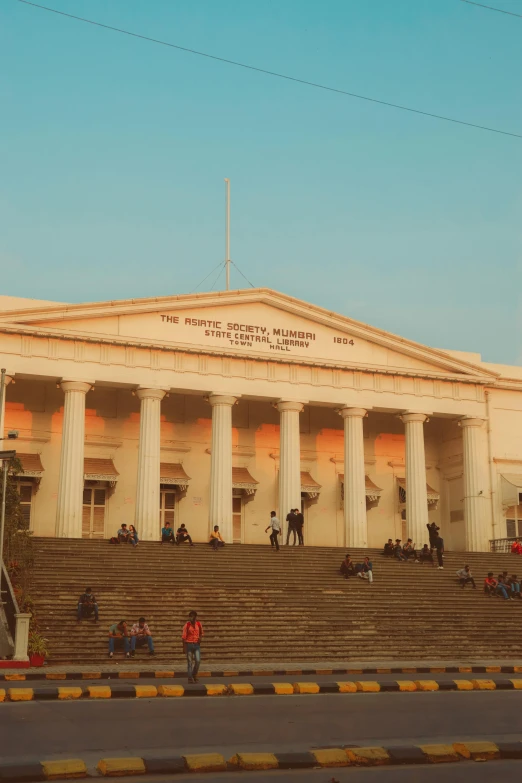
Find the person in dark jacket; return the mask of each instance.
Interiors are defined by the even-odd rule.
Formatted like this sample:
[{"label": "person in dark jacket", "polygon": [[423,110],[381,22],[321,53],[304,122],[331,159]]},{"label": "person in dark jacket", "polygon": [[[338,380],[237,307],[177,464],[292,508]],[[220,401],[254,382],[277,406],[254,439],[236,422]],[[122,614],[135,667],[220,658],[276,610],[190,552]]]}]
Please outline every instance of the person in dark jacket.
[{"label": "person in dark jacket", "polygon": [[434,541],[434,547],[436,551],[438,564],[438,569],[443,569],[443,562],[444,542],[441,536],[437,532],[437,535]]},{"label": "person in dark jacket", "polygon": [[440,527],[437,526],[435,522],[426,524],[428,531],[429,535],[429,539],[430,549],[432,550],[436,548],[436,544],[435,544],[438,534]]},{"label": "person in dark jacket", "polygon": [[303,532],[304,528],[304,517],[301,511],[294,509],[295,517],[295,526],[298,538],[298,543],[300,546],[304,545],[304,536]]}]

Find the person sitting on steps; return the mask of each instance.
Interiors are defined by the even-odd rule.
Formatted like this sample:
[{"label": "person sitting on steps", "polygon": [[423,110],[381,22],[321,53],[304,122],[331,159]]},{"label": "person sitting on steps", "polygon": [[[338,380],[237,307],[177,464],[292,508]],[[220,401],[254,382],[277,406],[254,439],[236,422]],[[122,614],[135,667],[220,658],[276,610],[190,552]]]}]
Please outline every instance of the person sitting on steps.
[{"label": "person sitting on steps", "polygon": [[513,543],[511,547],[511,553],[519,555],[522,555],[522,543],[521,543],[519,538],[517,537]]},{"label": "person sitting on steps", "polygon": [[129,538],[129,531],[126,524],[122,523],[120,528],[117,533],[118,544],[119,543],[127,543]]},{"label": "person sitting on steps", "polygon": [[511,590],[511,596],[519,598],[517,599],[522,599],[521,591],[520,586],[520,582],[516,574],[514,574],[509,577],[508,582],[510,586]]},{"label": "person sitting on steps", "polygon": [[346,555],[340,566],[340,572],[342,576],[346,579],[352,576],[355,576],[355,566],[349,554]]},{"label": "person sitting on steps", "polygon": [[194,546],[192,539],[188,532],[184,523],[183,522],[177,530],[176,539],[176,544],[179,545],[188,540],[190,546]]},{"label": "person sitting on steps", "polygon": [[152,635],[148,625],[144,617],[140,617],[137,623],[132,626],[131,633],[131,656],[134,657],[136,648],[137,647],[147,644],[150,656],[154,656],[155,653]]},{"label": "person sitting on steps", "polygon": [[128,542],[134,547],[138,546],[139,540],[138,533],[134,525],[130,525],[129,528]]},{"label": "person sitting on steps", "polygon": [[109,633],[109,658],[113,658],[116,643],[120,644],[120,641],[123,645],[126,659],[130,657],[130,641],[126,622],[124,619],[110,626]]},{"label": "person sitting on steps", "polygon": [[394,547],[394,554],[396,558],[400,561],[406,561],[407,559],[406,555],[403,553],[401,545],[401,540],[397,538]]},{"label": "person sitting on steps", "polygon": [[175,544],[174,532],[169,522],[167,520],[161,530],[161,543],[170,543]]},{"label": "person sitting on steps", "polygon": [[83,617],[87,618],[94,614],[95,622],[98,622],[99,616],[98,603],[97,605],[96,599],[90,587],[86,587],[84,592],[80,597],[77,604],[77,621],[80,623]]},{"label": "person sitting on steps", "polygon": [[225,543],[219,531],[219,526],[215,525],[212,532],[211,531],[209,543],[215,552],[219,548],[224,547]]},{"label": "person sitting on steps", "polygon": [[503,596],[505,600],[515,600],[510,594],[511,591],[509,586],[505,582],[503,574],[498,576],[496,593]]},{"label": "person sitting on steps", "polygon": [[411,538],[408,538],[407,542],[404,545],[402,549],[403,553],[407,559],[414,558],[415,562],[419,562],[417,554],[414,543],[413,543]]},{"label": "person sitting on steps", "polygon": [[488,572],[487,576],[484,581],[484,593],[490,597],[496,594],[497,581],[494,577],[493,572]]},{"label": "person sitting on steps", "polygon": [[371,585],[373,582],[373,567],[371,561],[367,555],[364,559],[363,563],[360,563],[355,566],[356,573],[359,578],[367,579]]},{"label": "person sitting on steps", "polygon": [[383,555],[389,557],[393,557],[394,555],[394,547],[393,542],[391,538],[389,538],[387,543],[385,543],[383,551]]},{"label": "person sitting on steps", "polygon": [[465,565],[464,568],[460,569],[457,573],[457,577],[458,577],[461,588],[463,589],[467,583],[471,583],[473,589],[476,589],[476,585],[471,572],[469,565]]},{"label": "person sitting on steps", "polygon": [[432,565],[434,565],[433,555],[432,552],[427,544],[424,544],[422,549],[419,555],[419,558],[422,565],[425,562],[431,562]]}]

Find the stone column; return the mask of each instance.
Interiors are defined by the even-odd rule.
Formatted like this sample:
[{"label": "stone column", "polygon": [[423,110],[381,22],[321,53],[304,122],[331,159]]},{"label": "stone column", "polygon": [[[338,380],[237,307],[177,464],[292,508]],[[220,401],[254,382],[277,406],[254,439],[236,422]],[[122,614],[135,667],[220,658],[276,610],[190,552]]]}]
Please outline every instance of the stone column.
[{"label": "stone column", "polygon": [[368,412],[361,408],[344,407],[339,411],[344,420],[344,514],[346,546],[363,547],[368,547],[364,453],[363,428],[363,419]]},{"label": "stone column", "polygon": [[57,507],[56,535],[59,537],[82,538],[82,514],[84,479],[85,404],[86,393],[93,387],[89,382],[66,380],[59,384],[65,394],[59,481]]},{"label": "stone column", "polygon": [[428,415],[421,413],[411,413],[407,412],[400,417],[405,425],[406,455],[406,512],[407,536],[412,538],[417,548],[422,548],[423,544],[429,542],[429,537],[427,529],[428,517],[425,454],[423,425],[428,419]]},{"label": "stone column", "polygon": [[211,452],[210,494],[209,511],[209,527],[212,531],[214,526],[218,525],[224,541],[231,544],[233,540],[232,509],[232,406],[237,402],[237,396],[215,393],[211,393],[208,400],[212,408]]},{"label": "stone column", "polygon": [[[2,404],[0,411],[0,438],[4,439],[5,433],[5,412],[6,396],[7,386],[13,381],[13,377],[6,374],[5,379],[5,386],[3,399]],[[5,446],[1,448],[6,448]],[[0,463],[1,466],[1,460]]]},{"label": "stone column", "polygon": [[17,613],[15,616],[16,623],[15,628],[15,634],[13,658],[14,661],[29,661],[28,650],[29,623],[32,615],[28,613]]},{"label": "stone column", "polygon": [[464,515],[466,542],[466,550],[473,551],[489,551],[489,535],[487,521],[487,517],[489,498],[486,477],[486,471],[482,428],[484,420],[480,418],[466,417],[459,422],[463,432],[464,502]]},{"label": "stone column", "polygon": [[[301,509],[300,438],[299,415],[304,407],[303,402],[280,400],[276,406],[280,413],[279,501],[279,518],[286,533],[285,521],[290,509],[295,508]],[[283,534],[279,540],[283,543]]]},{"label": "stone column", "polygon": [[138,388],[135,393],[141,403],[140,414],[140,421],[136,499],[134,524],[142,541],[159,541],[160,529],[160,433],[161,402],[167,391],[159,388]]}]

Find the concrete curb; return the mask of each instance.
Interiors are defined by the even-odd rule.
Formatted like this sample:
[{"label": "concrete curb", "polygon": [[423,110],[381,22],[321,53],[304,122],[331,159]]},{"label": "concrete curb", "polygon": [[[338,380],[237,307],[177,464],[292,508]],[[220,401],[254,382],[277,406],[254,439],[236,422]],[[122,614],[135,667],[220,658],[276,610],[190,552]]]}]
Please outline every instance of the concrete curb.
[{"label": "concrete curb", "polygon": [[488,679],[475,679],[469,680],[455,679],[446,681],[426,680],[400,680],[388,682],[368,681],[340,681],[320,683],[308,682],[280,682],[255,684],[245,683],[226,683],[206,684],[200,683],[184,686],[180,684],[150,685],[121,684],[117,685],[90,685],[84,688],[77,686],[60,686],[52,688],[16,688],[0,689],[0,702],[22,702],[44,700],[107,700],[121,698],[162,698],[271,695],[377,693],[404,692],[471,691],[522,690],[522,679],[504,679],[495,681]]},{"label": "concrete curb", "polygon": [[109,757],[100,759],[96,767],[96,776],[91,776],[83,759],[74,759],[54,761],[28,761],[12,764],[0,763],[0,780],[10,782],[57,780],[99,777],[118,777],[149,774],[211,773],[236,770],[247,771],[318,768],[386,766],[391,765],[420,765],[469,761],[492,761],[502,759],[522,759],[522,742],[496,743],[488,741],[474,742],[457,742],[446,745],[436,744],[415,746],[327,748],[291,753],[237,753],[227,760],[220,753],[142,757]]},{"label": "concrete curb", "polygon": [[[477,666],[454,666],[383,668],[310,668],[294,669],[290,668],[267,670],[252,669],[248,670],[210,670],[200,671],[198,677],[203,678],[211,677],[264,676],[270,677],[279,676],[320,675],[342,676],[349,675],[408,674],[437,674],[441,673],[464,674],[485,674],[490,673],[513,674],[522,673],[522,666],[504,666],[500,665],[490,666]],[[136,668],[125,670],[104,671],[100,670],[69,672],[57,672],[49,673],[41,671],[22,673],[14,672],[0,675],[0,682],[43,680],[81,680],[104,679],[137,679],[141,678],[156,679],[186,679],[187,675],[185,671],[176,671],[167,669],[149,670]]]}]

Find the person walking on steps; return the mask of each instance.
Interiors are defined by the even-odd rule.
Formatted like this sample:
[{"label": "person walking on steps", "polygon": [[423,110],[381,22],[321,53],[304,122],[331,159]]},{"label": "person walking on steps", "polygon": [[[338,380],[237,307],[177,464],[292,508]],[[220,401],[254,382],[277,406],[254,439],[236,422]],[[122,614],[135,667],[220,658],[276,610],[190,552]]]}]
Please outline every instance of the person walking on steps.
[{"label": "person walking on steps", "polygon": [[304,536],[303,532],[304,528],[304,518],[303,513],[299,510],[295,508],[295,517],[296,521],[295,524],[298,538],[298,542],[299,546],[304,546]]},{"label": "person walking on steps", "polygon": [[292,532],[293,536],[293,546],[297,545],[296,544],[297,529],[296,528],[296,517],[295,510],[291,509],[289,513],[287,514],[286,521],[288,525],[287,530],[286,545],[289,545],[290,535]]},{"label": "person walking on steps", "polygon": [[201,622],[197,620],[197,612],[192,610],[189,614],[189,620],[184,626],[182,634],[182,640],[184,653],[186,654],[187,660],[188,682],[193,683],[198,682],[197,675],[199,670],[201,658],[200,647],[201,640],[204,634]]},{"label": "person walking on steps", "polygon": [[444,544],[443,540],[441,536],[437,534],[437,536],[434,542],[434,547],[436,551],[438,564],[438,570],[443,569],[443,560]]},{"label": "person walking on steps", "polygon": [[276,515],[276,511],[272,511],[270,517],[270,522],[268,526],[265,531],[265,533],[271,530],[270,539],[271,547],[276,549],[276,551],[279,551],[279,544],[278,537],[281,532],[281,524],[279,520]]}]

